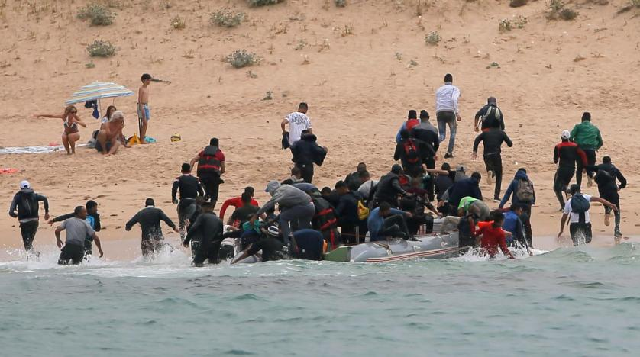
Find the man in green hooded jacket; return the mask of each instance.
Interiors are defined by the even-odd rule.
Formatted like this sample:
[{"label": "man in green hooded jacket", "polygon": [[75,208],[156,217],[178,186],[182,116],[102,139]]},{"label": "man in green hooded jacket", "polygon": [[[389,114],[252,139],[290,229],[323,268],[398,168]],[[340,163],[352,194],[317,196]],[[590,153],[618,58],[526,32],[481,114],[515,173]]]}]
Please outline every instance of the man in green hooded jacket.
[{"label": "man in green hooded jacket", "polygon": [[[585,153],[587,157],[587,166],[594,166],[596,161],[596,151],[602,147],[603,141],[599,129],[591,123],[591,116],[589,112],[584,112],[583,114],[581,123],[574,126],[573,130],[571,132],[571,141],[575,142]],[[582,181],[582,173],[585,168],[579,161],[576,172],[576,180],[579,187]],[[588,186],[592,187],[592,180],[595,173],[591,170],[587,168]]]}]

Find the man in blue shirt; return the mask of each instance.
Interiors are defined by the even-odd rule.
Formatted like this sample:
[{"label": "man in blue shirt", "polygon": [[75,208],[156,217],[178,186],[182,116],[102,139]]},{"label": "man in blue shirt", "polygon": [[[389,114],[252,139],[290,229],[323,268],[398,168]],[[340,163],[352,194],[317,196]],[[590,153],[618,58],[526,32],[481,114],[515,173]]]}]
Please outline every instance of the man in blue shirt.
[{"label": "man in blue shirt", "polygon": [[375,208],[370,214],[367,223],[368,229],[370,233],[370,241],[373,242],[386,239],[388,237],[401,237],[407,239],[409,238],[409,232],[406,223],[405,217],[411,217],[411,213],[391,208],[390,204],[386,202],[382,202],[379,207]]}]

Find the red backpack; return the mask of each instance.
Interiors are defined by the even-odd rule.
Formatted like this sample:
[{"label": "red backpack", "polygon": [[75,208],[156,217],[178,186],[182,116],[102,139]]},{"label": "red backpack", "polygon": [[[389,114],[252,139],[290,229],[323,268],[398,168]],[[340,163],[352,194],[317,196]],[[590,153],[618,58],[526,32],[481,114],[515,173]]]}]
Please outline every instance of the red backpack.
[{"label": "red backpack", "polygon": [[410,139],[405,141],[403,145],[405,152],[405,158],[408,163],[414,164],[418,162],[419,162],[419,157],[416,144],[413,140]]},{"label": "red backpack", "polygon": [[414,127],[418,125],[419,125],[419,121],[416,119],[408,119],[406,123],[406,130],[410,132],[411,132]]}]

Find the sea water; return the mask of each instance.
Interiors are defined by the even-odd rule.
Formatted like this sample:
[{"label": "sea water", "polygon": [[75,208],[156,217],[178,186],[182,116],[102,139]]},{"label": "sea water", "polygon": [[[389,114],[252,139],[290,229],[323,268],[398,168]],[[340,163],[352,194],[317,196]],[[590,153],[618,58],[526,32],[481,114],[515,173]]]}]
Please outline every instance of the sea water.
[{"label": "sea water", "polygon": [[55,266],[56,253],[43,253],[39,262],[20,260],[0,263],[0,356],[231,356],[236,355],[283,356],[640,356],[640,252],[632,242],[609,248],[588,247],[566,248],[516,260],[493,260],[472,256],[446,260],[428,260],[378,264],[286,261],[247,265],[222,265],[202,268],[191,267],[188,256],[180,249],[151,261],[139,259],[128,261],[94,260],[79,266]]}]

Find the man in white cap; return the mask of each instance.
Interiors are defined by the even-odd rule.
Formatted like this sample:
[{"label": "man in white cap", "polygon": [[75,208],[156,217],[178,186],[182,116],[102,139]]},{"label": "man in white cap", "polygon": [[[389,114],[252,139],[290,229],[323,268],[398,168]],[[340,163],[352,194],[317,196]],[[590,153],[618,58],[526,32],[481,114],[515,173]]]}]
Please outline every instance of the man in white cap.
[{"label": "man in white cap", "polygon": [[18,218],[25,250],[29,253],[33,248],[33,244],[39,223],[39,202],[43,202],[45,211],[45,220],[49,220],[49,206],[47,198],[45,196],[35,193],[29,182],[25,180],[20,183],[20,190],[15,195],[11,203],[9,214],[11,217]]},{"label": "man in white cap", "polygon": [[310,229],[312,219],[315,213],[315,207],[311,200],[310,196],[301,190],[291,185],[282,185],[277,181],[270,181],[267,186],[265,191],[271,195],[271,200],[264,204],[256,214],[252,218],[252,224],[259,216],[272,209],[278,204],[280,212],[279,222],[285,245],[288,245],[291,233],[301,229]]},{"label": "man in white cap", "polygon": [[570,141],[571,134],[568,130],[564,130],[561,135],[562,142],[556,145],[554,149],[554,163],[558,164],[558,168],[554,178],[554,191],[560,204],[560,210],[563,212],[565,205],[564,195],[574,175],[576,167],[576,164],[582,164],[586,166],[587,162],[586,154],[579,148],[577,144]]}]

